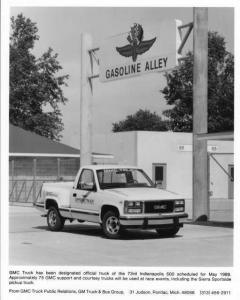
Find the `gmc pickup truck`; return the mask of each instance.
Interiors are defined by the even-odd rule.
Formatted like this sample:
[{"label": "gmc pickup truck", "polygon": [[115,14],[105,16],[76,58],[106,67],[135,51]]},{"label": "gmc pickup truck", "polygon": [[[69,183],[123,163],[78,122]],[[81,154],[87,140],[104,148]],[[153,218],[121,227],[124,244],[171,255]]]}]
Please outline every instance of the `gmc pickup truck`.
[{"label": "gmc pickup truck", "polygon": [[158,234],[164,236],[171,236],[176,234],[188,216],[185,212],[185,200],[178,195],[172,192],[156,188],[154,184],[144,171],[136,167],[115,165],[90,165],[81,168],[78,173],[74,182],[43,183],[39,200],[35,203],[35,207],[44,213],[42,215],[47,217],[47,223],[50,230],[54,231],[58,231],[62,229],[66,220],[72,221],[77,220],[81,222],[87,221],[101,224],[103,232],[107,238],[118,238],[121,233],[127,228],[155,229]]}]

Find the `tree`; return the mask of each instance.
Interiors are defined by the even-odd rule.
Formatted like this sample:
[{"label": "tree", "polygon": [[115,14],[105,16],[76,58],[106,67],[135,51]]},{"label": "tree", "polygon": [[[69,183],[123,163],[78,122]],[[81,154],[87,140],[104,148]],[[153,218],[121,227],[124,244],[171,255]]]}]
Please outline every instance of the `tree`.
[{"label": "tree", "polygon": [[[59,108],[59,104],[65,104],[67,100],[63,95],[62,86],[66,85],[67,75],[58,76],[56,75],[62,68],[57,59],[58,54],[54,54],[50,47],[39,59],[35,57],[32,52],[35,42],[40,39],[37,34],[38,30],[36,24],[29,19],[20,14],[16,18],[12,17],[11,22],[10,49],[10,104],[9,117],[12,124],[27,130],[33,131],[38,134],[58,141],[61,137],[60,133],[63,129],[62,116]],[[50,106],[50,111],[46,112],[46,105]]]},{"label": "tree", "polygon": [[[224,38],[216,32],[209,32],[208,35],[208,132],[215,132],[233,130],[234,124],[234,56],[226,50]],[[193,94],[193,52],[187,52],[187,59],[183,62],[179,68],[174,70],[170,73],[166,73],[167,85],[161,92],[164,94],[164,97],[168,105],[175,105],[162,113],[168,118],[171,131],[177,131],[192,132]]]},{"label": "tree", "polygon": [[167,123],[161,119],[162,118],[155,113],[156,112],[152,113],[148,110],[145,110],[139,109],[136,113],[132,115],[128,115],[125,120],[123,120],[117,123],[113,123],[113,127],[112,130],[113,132],[128,131],[138,130],[147,131],[147,130],[152,131],[167,131]]}]

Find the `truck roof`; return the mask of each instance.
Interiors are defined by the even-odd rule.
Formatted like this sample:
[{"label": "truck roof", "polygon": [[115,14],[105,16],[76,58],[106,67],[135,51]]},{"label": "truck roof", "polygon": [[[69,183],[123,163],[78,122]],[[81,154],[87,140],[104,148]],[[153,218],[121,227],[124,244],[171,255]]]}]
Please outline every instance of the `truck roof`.
[{"label": "truck roof", "polygon": [[124,169],[128,168],[135,169],[139,169],[138,167],[134,166],[127,165],[107,164],[100,164],[98,165],[89,165],[83,166],[83,168],[87,168],[95,170],[104,169]]}]

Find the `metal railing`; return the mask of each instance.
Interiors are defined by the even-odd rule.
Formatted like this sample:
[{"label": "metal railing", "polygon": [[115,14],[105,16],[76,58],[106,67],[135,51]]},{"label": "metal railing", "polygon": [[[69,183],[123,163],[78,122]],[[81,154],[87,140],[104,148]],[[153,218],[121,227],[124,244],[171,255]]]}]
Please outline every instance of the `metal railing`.
[{"label": "metal railing", "polygon": [[34,179],[36,180],[30,179],[17,179],[11,180],[10,178],[9,183],[9,202],[28,203],[35,203],[38,199],[40,196],[42,185],[43,183],[48,182],[66,182],[73,181],[73,179],[62,180],[56,179]]}]

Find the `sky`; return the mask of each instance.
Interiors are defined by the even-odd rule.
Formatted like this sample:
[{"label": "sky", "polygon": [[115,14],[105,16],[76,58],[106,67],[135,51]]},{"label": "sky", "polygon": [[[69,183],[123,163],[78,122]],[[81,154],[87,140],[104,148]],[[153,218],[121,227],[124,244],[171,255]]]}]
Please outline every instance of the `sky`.
[{"label": "sky", "polygon": [[[92,35],[94,47],[98,47],[104,39],[128,30],[135,23],[140,23],[143,27],[150,26],[156,26],[165,20],[178,19],[185,24],[191,22],[193,18],[193,8],[144,7],[140,8],[134,7],[90,7],[15,7],[10,9],[12,17],[20,13],[37,23],[40,39],[35,43],[34,54],[38,57],[50,47],[58,54],[58,59],[63,68],[63,74],[69,74],[68,87],[64,87],[64,94],[68,99],[66,105],[60,107],[62,112],[64,127],[62,142],[68,145],[78,148],[80,147],[80,50],[80,37],[82,32],[86,32]],[[104,83],[94,78],[93,89],[93,134],[104,134],[112,132],[112,122],[117,122],[140,109],[148,109],[161,115],[164,109],[168,108],[160,91],[167,84],[162,72]],[[234,8],[208,8],[209,30],[217,31],[225,38],[227,50],[234,53]],[[192,50],[192,33],[191,35],[183,51]]]}]

